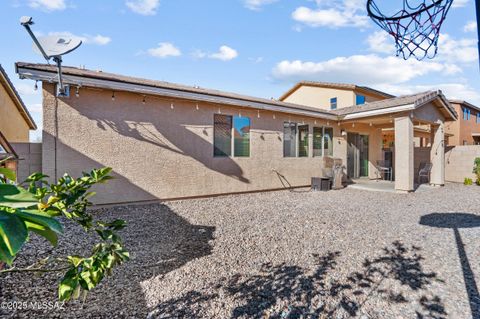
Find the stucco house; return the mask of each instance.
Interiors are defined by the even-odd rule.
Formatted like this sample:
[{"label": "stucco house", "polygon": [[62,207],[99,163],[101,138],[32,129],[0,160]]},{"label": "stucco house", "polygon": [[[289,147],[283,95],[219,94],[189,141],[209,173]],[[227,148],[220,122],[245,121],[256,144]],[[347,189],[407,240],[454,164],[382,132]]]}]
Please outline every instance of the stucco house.
[{"label": "stucco house", "polygon": [[70,85],[70,97],[56,97],[56,68],[51,65],[20,63],[15,66],[21,79],[31,79],[43,82],[43,172],[53,178],[61,176],[66,171],[75,175],[93,167],[110,166],[117,177],[110,186],[99,192],[98,203],[115,203],[173,199],[233,193],[281,189],[286,180],[291,187],[309,186],[311,177],[320,175],[331,157],[341,159],[350,178],[366,177],[377,178],[376,161],[382,159],[382,130],[388,128],[394,130],[396,159],[394,169],[396,174],[395,187],[397,191],[408,192],[414,190],[414,127],[420,125],[430,127],[432,148],[430,156],[433,167],[430,180],[433,185],[444,185],[444,123],[458,119],[456,113],[441,91],[431,91],[408,96],[393,97],[373,91],[363,104],[329,110],[283,101],[271,100],[212,90],[70,67],[63,67],[64,82]]},{"label": "stucco house", "polygon": [[37,128],[37,127],[26,107],[2,66],[0,64],[0,160],[7,158],[9,158],[8,162],[4,162],[0,165],[8,167],[17,171],[19,157],[11,143],[29,143],[29,131]]},{"label": "stucco house", "polygon": [[480,145],[480,107],[477,106],[462,100],[450,100],[450,103],[453,107],[459,116],[457,121],[451,122],[446,125],[446,132],[450,134],[448,141],[448,145]]}]

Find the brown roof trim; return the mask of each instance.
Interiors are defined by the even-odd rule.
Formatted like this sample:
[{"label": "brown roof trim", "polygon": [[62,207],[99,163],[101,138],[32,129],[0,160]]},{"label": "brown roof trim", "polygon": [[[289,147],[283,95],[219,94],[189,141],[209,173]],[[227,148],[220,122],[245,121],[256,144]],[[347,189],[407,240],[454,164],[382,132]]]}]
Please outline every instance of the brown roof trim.
[{"label": "brown roof trim", "polygon": [[0,130],[0,145],[7,151],[7,155],[12,155],[16,158],[18,158],[18,156],[15,151],[11,145],[2,133]]},{"label": "brown roof trim", "polygon": [[449,102],[451,103],[463,105],[476,110],[479,111],[480,111],[480,107],[472,104],[466,101],[462,100],[450,99]]},{"label": "brown roof trim", "polygon": [[8,76],[6,72],[0,63],[0,81],[4,86],[7,92],[19,111],[31,130],[37,129],[36,123],[35,123],[23,101]]},{"label": "brown roof trim", "polygon": [[[225,98],[250,103],[259,103],[282,108],[282,112],[289,113],[296,111],[311,112],[315,113],[314,116],[322,117],[323,116],[334,119],[336,115],[329,111],[302,105],[244,95],[216,90],[177,84],[169,82],[152,80],[133,77],[100,71],[96,71],[67,66],[63,66],[62,71],[65,76],[64,80],[68,83],[68,76],[74,76],[87,79],[102,81],[109,81],[122,84],[131,85],[136,85],[159,89],[165,89],[172,90],[180,94],[185,93],[201,94],[214,98]],[[26,70],[52,73],[51,81],[56,82],[56,66],[44,64],[36,64],[21,62],[16,62],[16,69],[21,78],[25,78],[25,75],[19,74]]]},{"label": "brown roof trim", "polygon": [[280,101],[283,101],[300,88],[300,87],[305,86],[319,87],[326,88],[330,88],[344,90],[355,90],[369,94],[372,94],[380,97],[387,98],[392,98],[396,96],[365,86],[359,86],[354,84],[336,83],[329,82],[307,81],[301,81],[296,84],[279,98]]}]

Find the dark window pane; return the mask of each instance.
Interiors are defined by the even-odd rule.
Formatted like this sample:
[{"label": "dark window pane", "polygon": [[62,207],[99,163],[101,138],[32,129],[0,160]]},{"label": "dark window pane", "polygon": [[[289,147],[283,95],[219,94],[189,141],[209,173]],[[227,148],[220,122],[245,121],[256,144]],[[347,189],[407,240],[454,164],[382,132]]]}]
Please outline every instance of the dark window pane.
[{"label": "dark window pane", "polygon": [[222,157],[223,156],[230,156],[231,154],[232,127],[232,117],[227,115],[215,114],[214,117],[214,156]]},{"label": "dark window pane", "polygon": [[333,128],[329,128],[325,127],[324,130],[324,136],[323,140],[324,150],[324,156],[333,156]]},{"label": "dark window pane", "polygon": [[308,141],[308,133],[309,129],[308,125],[301,125],[299,126],[298,127],[299,149],[299,157],[308,157],[308,150],[309,146]]},{"label": "dark window pane", "polygon": [[336,98],[331,98],[330,101],[331,106],[330,104],[330,106],[332,110],[338,109],[337,108],[337,98],[335,97]]},{"label": "dark window pane", "polygon": [[314,127],[313,130],[313,155],[314,157],[318,157],[322,156],[322,151],[323,145],[322,147],[323,133],[323,128],[321,127]]},{"label": "dark window pane", "polygon": [[285,122],[284,125],[284,157],[296,157],[296,124],[294,123]]},{"label": "dark window pane", "polygon": [[250,119],[246,117],[234,117],[233,121],[234,133],[234,156],[239,157],[250,157]]}]

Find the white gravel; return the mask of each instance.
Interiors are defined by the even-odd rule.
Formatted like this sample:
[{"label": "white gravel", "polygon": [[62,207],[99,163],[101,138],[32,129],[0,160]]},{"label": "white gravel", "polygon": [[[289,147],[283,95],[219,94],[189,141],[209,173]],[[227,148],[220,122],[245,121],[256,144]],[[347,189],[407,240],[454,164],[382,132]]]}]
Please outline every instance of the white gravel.
[{"label": "white gravel", "polygon": [[[64,310],[33,309],[32,305],[26,310],[0,309],[0,317],[13,318],[73,317],[92,318],[235,318],[342,318],[353,316],[364,318],[469,318],[480,316],[480,301],[475,280],[479,282],[480,266],[480,187],[449,184],[445,187],[408,195],[360,191],[348,189],[328,192],[286,191],[179,201],[160,204],[102,209],[98,211],[103,219],[124,218],[129,224],[122,234],[133,259],[116,271],[114,275],[89,295],[85,304],[78,301],[64,305]],[[52,274],[35,277],[25,274],[0,275],[0,302],[55,301],[58,275]],[[21,265],[52,252],[59,254],[72,251],[85,254],[90,244],[78,227],[68,224],[60,245],[55,250],[37,236],[27,245],[17,263]],[[457,246],[453,227],[457,227],[464,248]]]}]

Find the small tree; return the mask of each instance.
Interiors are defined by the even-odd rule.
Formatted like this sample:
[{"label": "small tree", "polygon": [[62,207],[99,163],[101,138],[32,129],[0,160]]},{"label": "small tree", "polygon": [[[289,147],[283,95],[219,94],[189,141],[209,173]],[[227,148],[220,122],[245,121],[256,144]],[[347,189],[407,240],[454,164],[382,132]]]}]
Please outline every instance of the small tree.
[{"label": "small tree", "polygon": [[476,184],[480,186],[480,157],[476,157],[478,158],[475,158],[474,165],[473,173],[476,174]]},{"label": "small tree", "polygon": [[[106,275],[110,275],[113,269],[129,259],[129,254],[123,247],[121,239],[117,233],[127,225],[122,219],[111,222],[96,221],[87,210],[92,204],[88,199],[96,194],[89,189],[96,184],[104,183],[111,179],[111,168],[94,169],[89,173],[83,173],[82,177],[76,179],[66,174],[55,183],[49,184],[45,178],[49,177],[38,172],[32,175],[24,182],[25,188],[10,182],[16,179],[15,172],[1,167],[0,172],[0,261],[5,263],[10,267],[0,270],[0,274],[12,272],[64,272],[64,276],[59,284],[58,291],[59,299],[64,301],[79,297],[82,290],[85,299],[88,292],[98,285]],[[63,234],[63,228],[60,220],[62,216],[80,225],[88,233],[94,233],[99,236],[100,242],[93,246],[91,256],[85,257],[74,255],[58,258],[53,261],[48,258],[38,261],[23,269],[16,268],[13,264],[23,245],[28,241],[30,233],[34,232],[48,240],[53,246],[57,245],[59,235]]]}]

